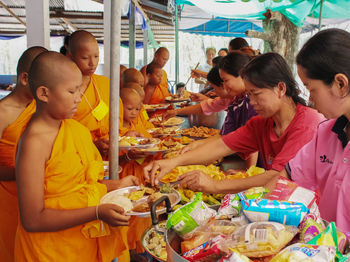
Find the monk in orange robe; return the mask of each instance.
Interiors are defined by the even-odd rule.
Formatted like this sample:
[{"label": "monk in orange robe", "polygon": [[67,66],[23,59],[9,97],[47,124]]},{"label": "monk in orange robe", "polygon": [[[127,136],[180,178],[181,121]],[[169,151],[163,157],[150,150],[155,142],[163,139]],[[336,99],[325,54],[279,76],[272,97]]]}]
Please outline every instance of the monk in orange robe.
[{"label": "monk in orange robe", "polygon": [[80,92],[82,93],[82,100],[73,118],[88,128],[91,132],[94,143],[99,150],[102,156],[106,159],[108,154],[109,144],[109,79],[104,76],[94,74],[99,62],[99,51],[98,44],[93,35],[86,31],[82,30],[77,30],[71,36],[69,42],[69,51],[67,55],[75,62],[81,71],[83,76],[83,81]]},{"label": "monk in orange robe", "polygon": [[[145,80],[145,92],[146,94],[144,102],[146,104],[157,104],[164,103],[166,97],[170,96],[168,89],[168,83],[167,76],[166,72],[162,69],[165,65],[169,59],[169,51],[165,47],[161,47],[154,53],[154,58],[150,64],[144,67],[140,70],[144,76]],[[149,76],[146,71],[150,65],[155,65],[161,68],[161,79],[156,86],[155,84],[152,88],[147,88],[147,84],[149,84]]]},{"label": "monk in orange robe", "polygon": [[76,121],[71,119],[76,111],[81,99],[80,87],[82,82],[82,74],[76,64],[66,57],[56,52],[45,52],[37,57],[33,62],[29,73],[29,85],[36,100],[37,108],[21,138],[19,144],[16,165],[16,171],[20,218],[15,243],[15,261],[94,261],[109,262],[116,257],[126,248],[120,234],[121,226],[127,226],[130,217],[126,216],[123,208],[114,204],[99,204],[100,198],[107,192],[122,187],[138,184],[138,180],[131,176],[118,181],[108,180],[103,180],[103,164],[101,156],[93,143],[91,135],[88,129]]},{"label": "monk in orange robe", "polygon": [[18,141],[22,132],[35,111],[36,106],[28,85],[28,72],[33,59],[39,54],[47,50],[42,47],[36,46],[28,49],[22,54],[18,62],[17,69],[17,83],[13,92],[0,101],[0,165],[0,255],[0,261],[4,261],[9,262],[14,261],[14,249],[15,235],[17,227],[18,215],[17,192],[15,178],[15,153]]}]

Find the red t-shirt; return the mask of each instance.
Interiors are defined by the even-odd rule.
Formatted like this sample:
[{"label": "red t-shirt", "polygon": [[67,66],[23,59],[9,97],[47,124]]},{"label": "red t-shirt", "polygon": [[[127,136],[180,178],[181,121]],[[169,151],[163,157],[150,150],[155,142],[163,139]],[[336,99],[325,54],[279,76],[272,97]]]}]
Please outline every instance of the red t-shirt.
[{"label": "red t-shirt", "polygon": [[315,110],[305,106],[298,104],[296,110],[296,114],[287,128],[282,135],[278,138],[273,129],[274,123],[273,118],[263,118],[259,116],[252,117],[246,124],[246,125],[222,137],[225,144],[232,150],[238,153],[243,159],[247,159],[252,153],[259,151],[263,158],[264,164],[267,170],[273,169],[281,172],[290,159],[291,160],[302,147],[312,139],[316,132],[319,123],[324,120],[324,117]]}]

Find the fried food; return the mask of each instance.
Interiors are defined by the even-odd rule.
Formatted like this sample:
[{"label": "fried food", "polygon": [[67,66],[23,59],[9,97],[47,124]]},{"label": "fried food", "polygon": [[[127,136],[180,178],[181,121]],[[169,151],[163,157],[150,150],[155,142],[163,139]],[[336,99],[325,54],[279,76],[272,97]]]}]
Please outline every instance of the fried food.
[{"label": "fried food", "polygon": [[205,138],[217,135],[220,133],[220,130],[206,127],[202,126],[198,127],[194,126],[194,127],[186,129],[183,130],[182,134],[185,135],[193,137]]}]

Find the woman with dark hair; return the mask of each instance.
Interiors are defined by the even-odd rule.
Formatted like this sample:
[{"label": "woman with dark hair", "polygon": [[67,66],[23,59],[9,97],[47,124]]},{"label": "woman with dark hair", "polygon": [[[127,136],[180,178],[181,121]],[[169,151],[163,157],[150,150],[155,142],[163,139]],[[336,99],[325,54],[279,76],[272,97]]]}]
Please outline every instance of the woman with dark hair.
[{"label": "woman with dark hair", "polygon": [[290,160],[282,174],[290,178],[300,185],[313,190],[319,190],[321,196],[319,207],[322,218],[328,221],[336,221],[337,227],[350,237],[350,200],[348,191],[350,186],[350,147],[349,143],[350,133],[350,85],[350,33],[339,29],[322,30],[306,42],[297,56],[298,73],[305,86],[310,92],[310,100],[318,111],[322,113],[331,120],[325,121],[320,124],[316,134],[312,140],[300,150],[294,158]]},{"label": "woman with dark hair", "polygon": [[[302,100],[298,96],[297,85],[285,60],[278,53],[269,53],[257,57],[248,63],[241,72],[241,76],[250,99],[250,103],[258,114],[249,120],[246,125],[224,136],[213,139],[202,145],[170,160],[155,161],[145,167],[145,176],[155,183],[172,169],[178,165],[201,164],[209,163],[224,156],[237,153],[245,159],[258,150],[261,154],[267,171],[260,175],[242,179],[216,181],[200,171],[194,171],[183,175],[179,178],[183,186],[195,191],[200,191],[210,193],[235,193],[256,186],[263,186],[282,171],[286,163],[295,156],[298,150],[312,139],[317,129],[318,125],[324,118],[314,110],[301,104]],[[225,76],[221,75],[225,84]]]}]

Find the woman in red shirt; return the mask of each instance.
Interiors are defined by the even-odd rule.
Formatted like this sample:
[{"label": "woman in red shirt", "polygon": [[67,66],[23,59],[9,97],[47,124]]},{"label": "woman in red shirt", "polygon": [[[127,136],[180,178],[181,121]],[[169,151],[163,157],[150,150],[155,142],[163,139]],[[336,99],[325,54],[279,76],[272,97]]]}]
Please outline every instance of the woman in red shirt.
[{"label": "woman in red shirt", "polygon": [[263,174],[253,177],[242,179],[215,181],[200,171],[194,171],[183,175],[179,178],[184,186],[194,191],[200,191],[210,193],[235,193],[251,187],[264,185],[283,170],[286,163],[295,156],[299,149],[313,138],[319,124],[324,118],[313,109],[305,106],[305,101],[299,97],[299,91],[290,69],[283,58],[278,53],[267,53],[254,59],[244,67],[241,73],[251,104],[259,115],[250,119],[246,125],[224,136],[214,139],[170,160],[162,160],[153,162],[145,167],[145,176],[151,179],[152,184],[156,182],[176,166],[182,165],[210,163],[217,159],[237,152],[244,160],[257,151],[261,153],[267,171]]}]

